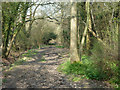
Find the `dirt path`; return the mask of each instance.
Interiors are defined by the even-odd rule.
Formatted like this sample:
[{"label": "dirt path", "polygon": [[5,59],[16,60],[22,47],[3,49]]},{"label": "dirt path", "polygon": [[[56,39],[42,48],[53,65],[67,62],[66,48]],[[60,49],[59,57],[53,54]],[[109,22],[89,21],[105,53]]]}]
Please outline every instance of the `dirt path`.
[{"label": "dirt path", "polygon": [[[67,76],[66,76],[62,74],[56,70],[59,64],[60,64],[65,60],[64,58],[69,56],[67,54],[68,50],[56,48],[54,47],[48,47],[38,50],[38,54],[33,56],[29,59],[23,65],[19,65],[14,68],[6,73],[7,74],[6,81],[7,79],[6,83],[3,84],[3,88],[36,88],[86,88],[107,87],[105,83],[97,82],[99,81],[86,80],[82,80],[78,82],[73,82],[68,80]],[[46,61],[41,61],[44,56],[45,60]],[[63,54],[65,55],[62,55]]]}]

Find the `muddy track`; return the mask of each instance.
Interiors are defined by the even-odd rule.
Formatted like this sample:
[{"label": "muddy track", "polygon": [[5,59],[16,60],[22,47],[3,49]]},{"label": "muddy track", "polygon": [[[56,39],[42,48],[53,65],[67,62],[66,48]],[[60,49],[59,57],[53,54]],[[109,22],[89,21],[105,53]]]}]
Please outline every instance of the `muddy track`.
[{"label": "muddy track", "polygon": [[[37,50],[39,52],[35,55],[31,57],[33,58],[28,59],[23,65],[19,65],[12,69],[12,70],[5,72],[7,76],[6,79],[7,80],[6,83],[3,84],[3,88],[93,88],[108,87],[105,83],[97,81],[89,80],[82,80],[78,82],[73,82],[69,80],[68,81],[68,76],[65,75],[61,73],[56,70],[59,64],[63,63],[64,62],[66,57],[69,57],[67,53],[68,53],[68,51],[67,49],[63,49],[52,47],[48,47],[44,48]],[[41,61],[42,59],[43,57],[45,60],[46,61]]]}]

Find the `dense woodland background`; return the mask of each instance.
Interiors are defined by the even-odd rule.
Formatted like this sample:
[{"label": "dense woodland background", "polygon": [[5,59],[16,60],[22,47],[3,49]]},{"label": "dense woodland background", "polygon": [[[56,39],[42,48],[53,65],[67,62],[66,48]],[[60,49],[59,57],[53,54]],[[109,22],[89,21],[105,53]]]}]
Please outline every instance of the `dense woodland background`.
[{"label": "dense woodland background", "polygon": [[[79,64],[86,65],[86,63],[89,63],[89,69],[90,69],[87,74],[90,79],[104,80],[108,80],[110,83],[114,83],[117,88],[120,84],[119,77],[120,77],[119,73],[120,73],[119,65],[118,50],[118,36],[120,17],[120,2],[80,2],[76,3],[74,2],[72,3],[68,2],[42,2],[38,1],[40,2],[3,2],[2,5],[2,54],[3,62],[11,62],[13,63],[10,58],[15,58],[21,54],[19,53],[26,51],[30,49],[39,49],[44,45],[58,45],[62,47],[67,48],[70,50],[70,61],[71,69],[69,70],[73,69],[73,72],[71,71],[68,73],[72,73],[76,72],[77,69],[82,69],[77,71],[83,71],[81,70],[83,69],[79,68]],[[85,61],[84,57],[86,57],[90,59]],[[81,75],[81,72],[77,73]],[[95,71],[96,72],[91,72],[91,71]],[[91,63],[92,60],[92,65]],[[73,68],[78,68],[76,69]]]}]

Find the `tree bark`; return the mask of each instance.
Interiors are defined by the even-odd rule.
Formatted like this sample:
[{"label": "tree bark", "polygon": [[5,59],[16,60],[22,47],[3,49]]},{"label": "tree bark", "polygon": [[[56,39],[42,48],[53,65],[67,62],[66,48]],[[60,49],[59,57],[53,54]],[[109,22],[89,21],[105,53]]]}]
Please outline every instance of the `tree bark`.
[{"label": "tree bark", "polygon": [[[90,48],[90,34],[91,33],[87,32],[86,41],[86,48],[89,54],[89,51],[88,51]],[[91,15],[89,11],[90,16],[89,14],[89,24],[88,29],[92,30],[91,17]]]},{"label": "tree bark", "polygon": [[71,1],[71,5],[72,3],[71,10],[71,27],[70,25],[71,29],[70,33],[71,31],[70,42],[70,59],[71,63],[75,62],[80,61],[77,48],[77,16],[76,18],[77,14],[77,3],[76,2],[72,2],[72,0]]},{"label": "tree bark", "polygon": [[[19,28],[15,34],[13,36],[10,42],[10,44],[5,55],[6,55],[6,59],[8,57],[11,49],[13,45],[13,43],[15,39],[21,28]],[[21,27],[22,27],[22,26],[21,25]]]},{"label": "tree bark", "polygon": [[87,15],[87,19],[85,29],[83,33],[83,34],[80,46],[80,52],[79,50],[80,56],[80,60],[82,60],[82,55],[84,42],[85,40],[85,36],[86,36],[89,23],[89,16],[90,18],[89,9],[89,2],[86,2],[86,7]]},{"label": "tree bark", "polygon": [[8,29],[6,30],[6,34],[4,38],[3,49],[3,54],[2,54],[4,58],[7,58],[6,54],[8,45],[9,43],[9,37],[11,29],[11,19],[12,21],[11,17],[8,24]]},{"label": "tree bark", "polygon": [[11,49],[13,45],[13,43],[17,35],[21,29],[25,24],[25,20],[27,11],[29,7],[29,3],[25,3],[25,5],[23,5],[23,12],[21,16],[22,18],[21,17],[22,21],[21,19],[22,23],[19,23],[18,28],[16,28],[17,30],[15,34],[13,36],[10,42],[10,44],[8,48],[6,54],[5,52],[6,58],[9,56]]}]

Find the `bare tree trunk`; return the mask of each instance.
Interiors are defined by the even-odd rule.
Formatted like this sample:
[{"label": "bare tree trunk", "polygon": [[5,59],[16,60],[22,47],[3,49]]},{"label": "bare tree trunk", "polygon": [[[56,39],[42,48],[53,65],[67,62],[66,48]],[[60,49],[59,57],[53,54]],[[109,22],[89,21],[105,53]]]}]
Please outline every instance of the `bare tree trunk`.
[{"label": "bare tree trunk", "polygon": [[39,44],[39,50],[41,48],[41,44]]},{"label": "bare tree trunk", "polygon": [[89,2],[86,2],[86,7],[87,15],[87,19],[85,29],[83,33],[82,39],[81,42],[79,51],[80,55],[80,60],[82,60],[82,55],[84,42],[85,40],[85,36],[86,36],[89,23],[89,16],[90,18],[89,9]]},{"label": "bare tree trunk", "polygon": [[59,39],[58,41],[60,42],[57,44],[61,45],[65,45],[64,44],[63,31],[63,21],[64,19],[63,18],[64,14],[63,16],[64,10],[63,11],[64,7],[63,9],[64,4],[62,1],[60,4],[61,10],[61,14],[60,25],[60,29],[58,30],[60,30],[58,35]]},{"label": "bare tree trunk", "polygon": [[78,61],[80,61],[77,48],[77,16],[76,18],[77,14],[77,3],[75,2],[70,2],[72,3],[71,12],[71,30],[70,43],[70,59],[71,63]]},{"label": "bare tree trunk", "polygon": [[[21,21],[23,22],[19,23],[18,27],[16,27],[16,32],[12,37],[11,42],[10,40],[10,45],[9,46],[6,53],[6,59],[8,57],[10,52],[13,45],[13,43],[17,35],[21,29],[21,27],[22,29],[25,24],[25,20],[27,11],[29,7],[29,4],[28,6],[29,3],[26,3],[22,14],[21,15],[22,19],[21,17]],[[23,6],[24,6],[24,5],[23,4]]]},{"label": "bare tree trunk", "polygon": [[[89,32],[87,32],[86,41],[86,49],[89,50],[90,48],[90,36]],[[89,24],[88,29],[92,30],[91,20],[91,16],[89,16]]]},{"label": "bare tree trunk", "polygon": [[4,38],[3,48],[2,46],[3,50],[3,57],[6,58],[7,58],[6,54],[9,41],[9,38],[11,26],[11,21],[9,21],[8,28],[6,32],[7,32],[6,35],[5,40]]},{"label": "bare tree trunk", "polygon": [[90,37],[88,32],[87,31],[86,42],[86,49],[89,50],[90,46]]},{"label": "bare tree trunk", "polygon": [[[8,48],[6,53],[6,57],[8,57],[11,49],[13,45],[13,43],[15,39],[21,28],[19,28],[15,34],[13,36],[10,42],[10,44]],[[22,26],[21,25],[21,27],[22,27]]]},{"label": "bare tree trunk", "polygon": [[61,21],[61,40],[62,46],[64,42],[63,35],[63,8],[61,11],[62,16]]},{"label": "bare tree trunk", "polygon": [[77,41],[79,42],[77,42],[80,47],[80,32],[79,28],[80,28],[78,24],[78,30],[77,34],[78,32],[77,36],[78,40]]}]

